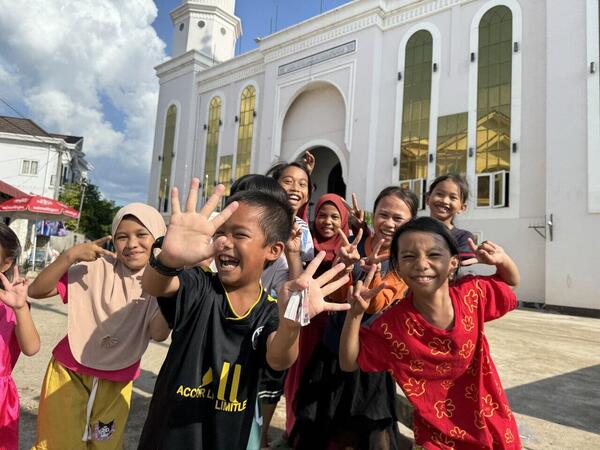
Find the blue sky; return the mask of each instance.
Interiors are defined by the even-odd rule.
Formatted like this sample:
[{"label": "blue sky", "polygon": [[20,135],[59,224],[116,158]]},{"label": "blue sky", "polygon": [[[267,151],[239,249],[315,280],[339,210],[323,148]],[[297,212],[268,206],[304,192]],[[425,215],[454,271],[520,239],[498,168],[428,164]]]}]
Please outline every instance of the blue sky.
[{"label": "blue sky", "polygon": [[[146,202],[154,137],[158,88],[154,67],[169,58],[173,30],[169,13],[183,0],[31,0],[36,10],[36,14],[13,0],[0,0],[0,98],[15,106],[22,115],[33,120],[48,132],[84,136],[84,153],[96,169],[90,174],[91,181],[99,186],[104,196],[120,205],[134,201]],[[237,0],[235,13],[242,21],[243,36],[237,50],[243,53],[256,47],[255,39],[290,26],[348,2],[348,0]],[[0,102],[0,115],[16,116],[15,112]],[[11,183],[10,175],[5,181]]]}]

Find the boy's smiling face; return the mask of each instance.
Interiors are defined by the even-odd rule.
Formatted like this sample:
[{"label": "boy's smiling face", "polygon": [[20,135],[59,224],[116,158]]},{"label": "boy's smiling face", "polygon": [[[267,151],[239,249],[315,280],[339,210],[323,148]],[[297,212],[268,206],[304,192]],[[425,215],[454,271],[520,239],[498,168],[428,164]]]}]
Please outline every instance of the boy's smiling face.
[{"label": "boy's smiling face", "polygon": [[262,208],[244,203],[240,203],[238,208],[226,222],[215,233],[214,238],[222,237],[226,238],[223,249],[215,254],[215,262],[220,280],[226,288],[243,288],[259,282],[266,263],[277,259],[283,251],[283,242],[266,244],[266,237],[260,223],[263,213]]}]

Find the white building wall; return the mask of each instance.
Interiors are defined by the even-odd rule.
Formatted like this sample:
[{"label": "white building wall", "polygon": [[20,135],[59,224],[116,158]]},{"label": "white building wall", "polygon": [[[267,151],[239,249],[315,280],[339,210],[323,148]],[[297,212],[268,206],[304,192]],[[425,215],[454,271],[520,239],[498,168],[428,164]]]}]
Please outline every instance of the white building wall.
[{"label": "white building wall", "polygon": [[[58,151],[53,148],[48,144],[26,140],[15,139],[13,135],[9,138],[0,138],[0,179],[26,193],[54,198],[56,185],[60,182],[56,179],[57,171],[57,163],[59,155]],[[28,175],[22,174],[22,164],[23,160],[37,161],[38,165],[37,175]],[[55,185],[51,185],[51,178],[55,180]]]}]

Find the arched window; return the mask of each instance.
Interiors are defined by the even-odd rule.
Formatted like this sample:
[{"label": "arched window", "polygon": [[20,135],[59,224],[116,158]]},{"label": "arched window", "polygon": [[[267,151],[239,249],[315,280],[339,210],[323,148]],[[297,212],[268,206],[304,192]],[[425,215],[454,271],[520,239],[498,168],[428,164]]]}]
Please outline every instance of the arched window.
[{"label": "arched window", "polygon": [[243,90],[241,97],[239,120],[238,137],[236,163],[236,179],[249,173],[250,169],[252,146],[253,137],[254,117],[256,98],[256,89],[250,85]]},{"label": "arched window", "polygon": [[477,83],[477,151],[476,156],[477,192],[477,207],[499,207],[508,205],[508,173],[510,169],[511,134],[511,94],[512,72],[512,12],[507,6],[497,6],[492,8],[483,15],[479,25],[478,74]]},{"label": "arched window", "polygon": [[413,34],[407,42],[405,54],[403,108],[402,121],[400,167],[400,181],[412,189],[420,191],[421,187],[415,189],[417,185],[424,186],[424,181],[416,183],[411,180],[425,180],[427,176],[430,118],[431,89],[432,79],[432,55],[433,41],[431,33],[425,30],[420,30]]},{"label": "arched window", "polygon": [[219,170],[219,183],[224,185],[226,189],[224,195],[229,197],[232,179],[232,175],[233,155],[229,155],[220,157]]},{"label": "arched window", "polygon": [[171,105],[167,111],[163,145],[163,150],[161,158],[162,162],[161,165],[158,209],[162,212],[168,212],[170,194],[171,180],[172,164],[174,153],[175,136],[177,116],[177,108],[175,105]]},{"label": "arched window", "polygon": [[207,129],[207,136],[204,169],[204,177],[203,181],[204,187],[204,195],[208,196],[212,194],[216,180],[216,173],[217,157],[219,141],[219,134],[221,122],[221,110],[222,102],[221,98],[217,96],[212,98],[210,102],[209,109]]}]

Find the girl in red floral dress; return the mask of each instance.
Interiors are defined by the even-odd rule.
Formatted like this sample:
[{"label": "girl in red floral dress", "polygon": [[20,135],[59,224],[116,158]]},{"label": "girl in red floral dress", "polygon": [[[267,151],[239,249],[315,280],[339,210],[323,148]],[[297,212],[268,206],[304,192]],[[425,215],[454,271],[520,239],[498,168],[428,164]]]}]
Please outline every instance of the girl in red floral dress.
[{"label": "girl in red floral dress", "polygon": [[517,286],[520,277],[516,265],[500,246],[487,240],[477,247],[470,239],[470,245],[479,262],[496,266],[496,274],[492,276],[466,276],[454,281],[460,262],[456,242],[442,223],[429,217],[421,217],[402,226],[396,233],[392,243],[390,261],[392,268],[408,285],[409,293],[406,299],[392,306],[368,327],[360,327],[361,319],[376,289],[368,289],[369,279],[357,283],[351,296],[352,309],[347,314],[340,345],[340,365],[344,371],[390,371],[414,407],[413,429],[417,446],[427,449],[493,449],[521,449],[517,426],[490,354],[489,345],[484,333],[484,323],[498,318],[517,307],[517,299],[510,286]]}]

